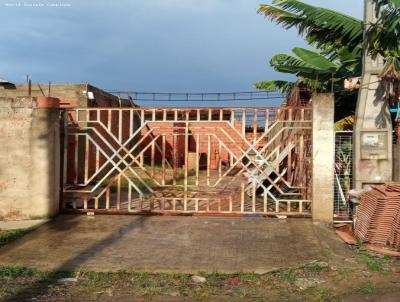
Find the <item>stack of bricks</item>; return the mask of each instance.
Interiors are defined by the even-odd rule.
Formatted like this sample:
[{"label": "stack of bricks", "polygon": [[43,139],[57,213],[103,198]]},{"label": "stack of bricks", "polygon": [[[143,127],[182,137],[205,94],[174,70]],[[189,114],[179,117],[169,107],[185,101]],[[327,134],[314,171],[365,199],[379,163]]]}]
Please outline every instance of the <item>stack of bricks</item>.
[{"label": "stack of bricks", "polygon": [[355,227],[355,234],[358,239],[372,244],[385,245],[398,249],[400,249],[400,183],[394,184],[395,183],[372,187],[374,188],[370,191],[362,194],[361,197],[360,204],[357,211],[357,219]]}]

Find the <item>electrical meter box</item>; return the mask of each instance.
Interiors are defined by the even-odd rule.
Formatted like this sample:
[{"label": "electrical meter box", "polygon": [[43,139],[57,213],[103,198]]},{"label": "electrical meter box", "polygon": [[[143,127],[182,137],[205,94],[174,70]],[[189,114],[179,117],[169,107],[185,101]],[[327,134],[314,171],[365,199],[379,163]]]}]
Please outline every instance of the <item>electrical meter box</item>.
[{"label": "electrical meter box", "polygon": [[370,131],[361,131],[361,135],[360,140],[361,138],[361,159],[377,160],[382,159],[388,159],[388,134],[387,130],[372,130]]}]

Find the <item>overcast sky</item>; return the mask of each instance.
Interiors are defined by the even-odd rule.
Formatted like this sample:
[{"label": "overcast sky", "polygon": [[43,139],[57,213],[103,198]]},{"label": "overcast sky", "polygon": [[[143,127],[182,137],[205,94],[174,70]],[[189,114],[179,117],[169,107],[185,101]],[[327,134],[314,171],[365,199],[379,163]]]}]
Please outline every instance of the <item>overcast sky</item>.
[{"label": "overcast sky", "polygon": [[[0,52],[0,76],[15,82],[23,82],[26,74],[31,75],[33,82],[69,82],[74,83],[87,82],[104,89],[144,91],[192,92],[213,91],[249,91],[253,82],[265,79],[285,79],[284,75],[278,74],[269,68],[268,63],[271,56],[280,52],[289,52],[294,46],[305,46],[294,30],[288,31],[274,25],[256,12],[258,4],[271,2],[256,0],[127,0],[11,1],[0,0],[1,37]],[[308,3],[328,7],[362,18],[363,0],[303,0]],[[46,4],[63,3],[65,7],[46,7]],[[37,4],[45,6],[30,7],[25,4]]]}]

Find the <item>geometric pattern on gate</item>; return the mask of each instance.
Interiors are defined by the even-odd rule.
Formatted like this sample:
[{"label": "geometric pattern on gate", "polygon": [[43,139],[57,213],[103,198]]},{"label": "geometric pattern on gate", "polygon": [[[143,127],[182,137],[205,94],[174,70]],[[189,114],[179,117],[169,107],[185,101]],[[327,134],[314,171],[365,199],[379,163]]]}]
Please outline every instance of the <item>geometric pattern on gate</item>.
[{"label": "geometric pattern on gate", "polygon": [[86,211],[140,213],[207,214],[244,215],[248,214],[302,216],[311,216],[311,186],[311,135],[312,127],[311,108],[279,107],[265,107],[247,108],[80,108],[67,110],[64,127],[65,135],[63,201],[63,209],[67,211]]}]

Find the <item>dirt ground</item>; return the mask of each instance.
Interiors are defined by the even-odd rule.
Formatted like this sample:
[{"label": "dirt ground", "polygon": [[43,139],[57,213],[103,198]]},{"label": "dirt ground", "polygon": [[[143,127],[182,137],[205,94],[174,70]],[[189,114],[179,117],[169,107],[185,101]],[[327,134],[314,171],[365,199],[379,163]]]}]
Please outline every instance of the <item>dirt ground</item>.
[{"label": "dirt ground", "polygon": [[323,262],[318,262],[296,269],[283,269],[261,275],[240,273],[234,274],[198,273],[204,279],[200,282],[189,274],[169,274],[163,273],[153,274],[138,272],[99,273],[82,271],[57,273],[43,272],[27,268],[7,267],[0,267],[0,295],[1,301],[147,301],[294,301],[341,301],[346,302],[369,301],[381,301],[385,302],[400,301],[400,263],[390,259],[362,255],[359,251],[355,251],[355,256],[358,262],[364,266],[359,269],[338,269],[330,266]]},{"label": "dirt ground", "polygon": [[[368,301],[400,301],[400,259],[385,257],[369,253],[361,244],[350,248],[338,239],[332,230],[312,224],[309,220],[290,220],[284,221],[254,218],[158,217],[99,216],[92,219],[81,216],[61,217],[28,233],[7,233],[0,242],[0,286],[0,301],[222,301],[341,301],[345,302]],[[217,257],[223,248],[234,250]],[[125,225],[134,222],[136,227],[131,229]],[[204,269],[209,263],[213,264],[211,269]],[[125,249],[119,250],[122,244],[128,245]]]}]

